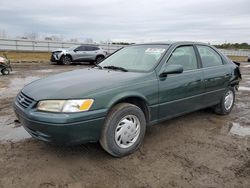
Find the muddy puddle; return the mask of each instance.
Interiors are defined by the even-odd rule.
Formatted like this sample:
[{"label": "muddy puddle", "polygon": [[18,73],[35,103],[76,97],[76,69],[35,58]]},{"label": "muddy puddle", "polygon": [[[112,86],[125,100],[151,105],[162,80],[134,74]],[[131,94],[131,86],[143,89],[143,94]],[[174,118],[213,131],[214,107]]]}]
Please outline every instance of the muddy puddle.
[{"label": "muddy puddle", "polygon": [[250,91],[250,87],[242,86],[240,86],[239,89],[239,91]]},{"label": "muddy puddle", "polygon": [[16,78],[10,79],[10,80],[7,84],[3,85],[0,89],[0,97],[6,97],[13,96],[13,94],[18,93],[18,91],[24,87],[26,85],[32,82],[33,81],[40,79],[42,77],[34,76],[30,76],[26,77]]},{"label": "muddy puddle", "polygon": [[9,85],[9,88],[21,88],[33,81],[38,80],[36,79],[40,79],[40,77],[36,76],[27,76],[29,77],[20,78],[16,78],[12,79]]},{"label": "muddy puddle", "polygon": [[12,125],[4,125],[0,127],[0,143],[3,143],[11,141],[12,142],[17,142],[21,141],[25,139],[31,138],[31,137],[27,132],[22,126],[18,127],[15,126],[15,124],[10,124]]},{"label": "muddy puddle", "polygon": [[12,142],[17,142],[21,141],[25,139],[31,138],[31,137],[27,132],[21,125],[20,123],[16,122],[14,122],[14,119],[10,116],[2,116],[0,122],[0,143],[3,143],[11,141]]},{"label": "muddy puddle", "polygon": [[250,137],[250,127],[248,126],[243,126],[238,123],[232,123],[232,128],[231,126],[230,133],[231,135],[235,135],[243,137]]},{"label": "muddy puddle", "polygon": [[44,73],[48,73],[55,72],[55,70],[51,69],[44,69],[40,70],[36,70],[36,72]]}]

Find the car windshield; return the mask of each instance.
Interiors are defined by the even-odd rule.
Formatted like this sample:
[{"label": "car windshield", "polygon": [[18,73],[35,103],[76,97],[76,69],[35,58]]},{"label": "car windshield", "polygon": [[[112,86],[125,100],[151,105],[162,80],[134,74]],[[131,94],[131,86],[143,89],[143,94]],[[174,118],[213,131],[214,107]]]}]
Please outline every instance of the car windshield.
[{"label": "car windshield", "polygon": [[137,46],[132,46],[126,47],[118,51],[106,59],[101,62],[100,65],[105,68],[110,66],[121,67],[128,70],[129,71],[148,71],[155,67],[158,62],[160,59],[164,54],[168,47],[168,45],[139,45]]}]

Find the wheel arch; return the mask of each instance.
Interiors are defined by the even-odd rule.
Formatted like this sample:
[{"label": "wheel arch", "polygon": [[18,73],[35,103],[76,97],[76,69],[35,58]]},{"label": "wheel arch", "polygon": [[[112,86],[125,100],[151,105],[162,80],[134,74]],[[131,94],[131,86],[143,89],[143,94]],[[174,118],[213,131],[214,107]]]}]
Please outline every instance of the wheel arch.
[{"label": "wheel arch", "polygon": [[106,57],[102,54],[97,54],[99,55],[96,55],[95,59],[96,61],[98,57],[103,57],[104,58]]},{"label": "wheel arch", "polygon": [[71,55],[67,53],[63,54],[62,54],[61,58],[60,56],[60,62],[64,56],[66,56],[70,57],[71,61],[73,61],[73,59]]},{"label": "wheel arch", "polygon": [[116,105],[120,103],[129,103],[135,105],[140,108],[143,112],[145,116],[147,124],[149,123],[150,119],[150,112],[149,105],[146,98],[144,96],[138,95],[132,94],[134,95],[127,95],[120,97],[118,97],[112,101],[109,105],[108,110],[109,108],[108,112]]}]

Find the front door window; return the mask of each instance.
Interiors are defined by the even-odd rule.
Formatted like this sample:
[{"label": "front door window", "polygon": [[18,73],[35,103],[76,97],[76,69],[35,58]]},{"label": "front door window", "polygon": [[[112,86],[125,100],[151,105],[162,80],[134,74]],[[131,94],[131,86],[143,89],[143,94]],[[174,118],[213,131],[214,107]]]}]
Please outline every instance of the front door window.
[{"label": "front door window", "polygon": [[176,48],[169,59],[167,63],[168,64],[182,65],[184,71],[197,69],[197,61],[195,53],[193,46],[182,46],[177,48]]}]

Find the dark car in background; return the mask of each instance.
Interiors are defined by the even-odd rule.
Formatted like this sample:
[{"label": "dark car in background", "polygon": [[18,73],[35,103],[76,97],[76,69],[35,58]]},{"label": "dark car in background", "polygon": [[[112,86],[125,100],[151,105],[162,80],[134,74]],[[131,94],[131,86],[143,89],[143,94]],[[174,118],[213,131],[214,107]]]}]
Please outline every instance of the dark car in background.
[{"label": "dark car in background", "polygon": [[24,87],[14,100],[14,110],[23,127],[35,138],[47,142],[51,142],[68,145],[99,141],[104,149],[113,156],[119,157],[127,155],[138,149],[143,140],[147,126],[200,109],[211,107],[218,114],[224,115],[229,114],[233,107],[235,99],[235,91],[238,87],[241,77],[239,66],[234,63],[212,46],[201,43],[183,42],[157,43],[132,45],[119,50],[105,59],[95,67],[82,69],[51,76],[34,82]]},{"label": "dark car in background", "polygon": [[69,64],[71,64],[73,62],[99,62],[107,56],[107,52],[97,46],[85,45],[80,45],[78,46],[74,46],[67,49],[64,49],[52,51],[51,60],[51,62],[54,62],[66,65]]}]

